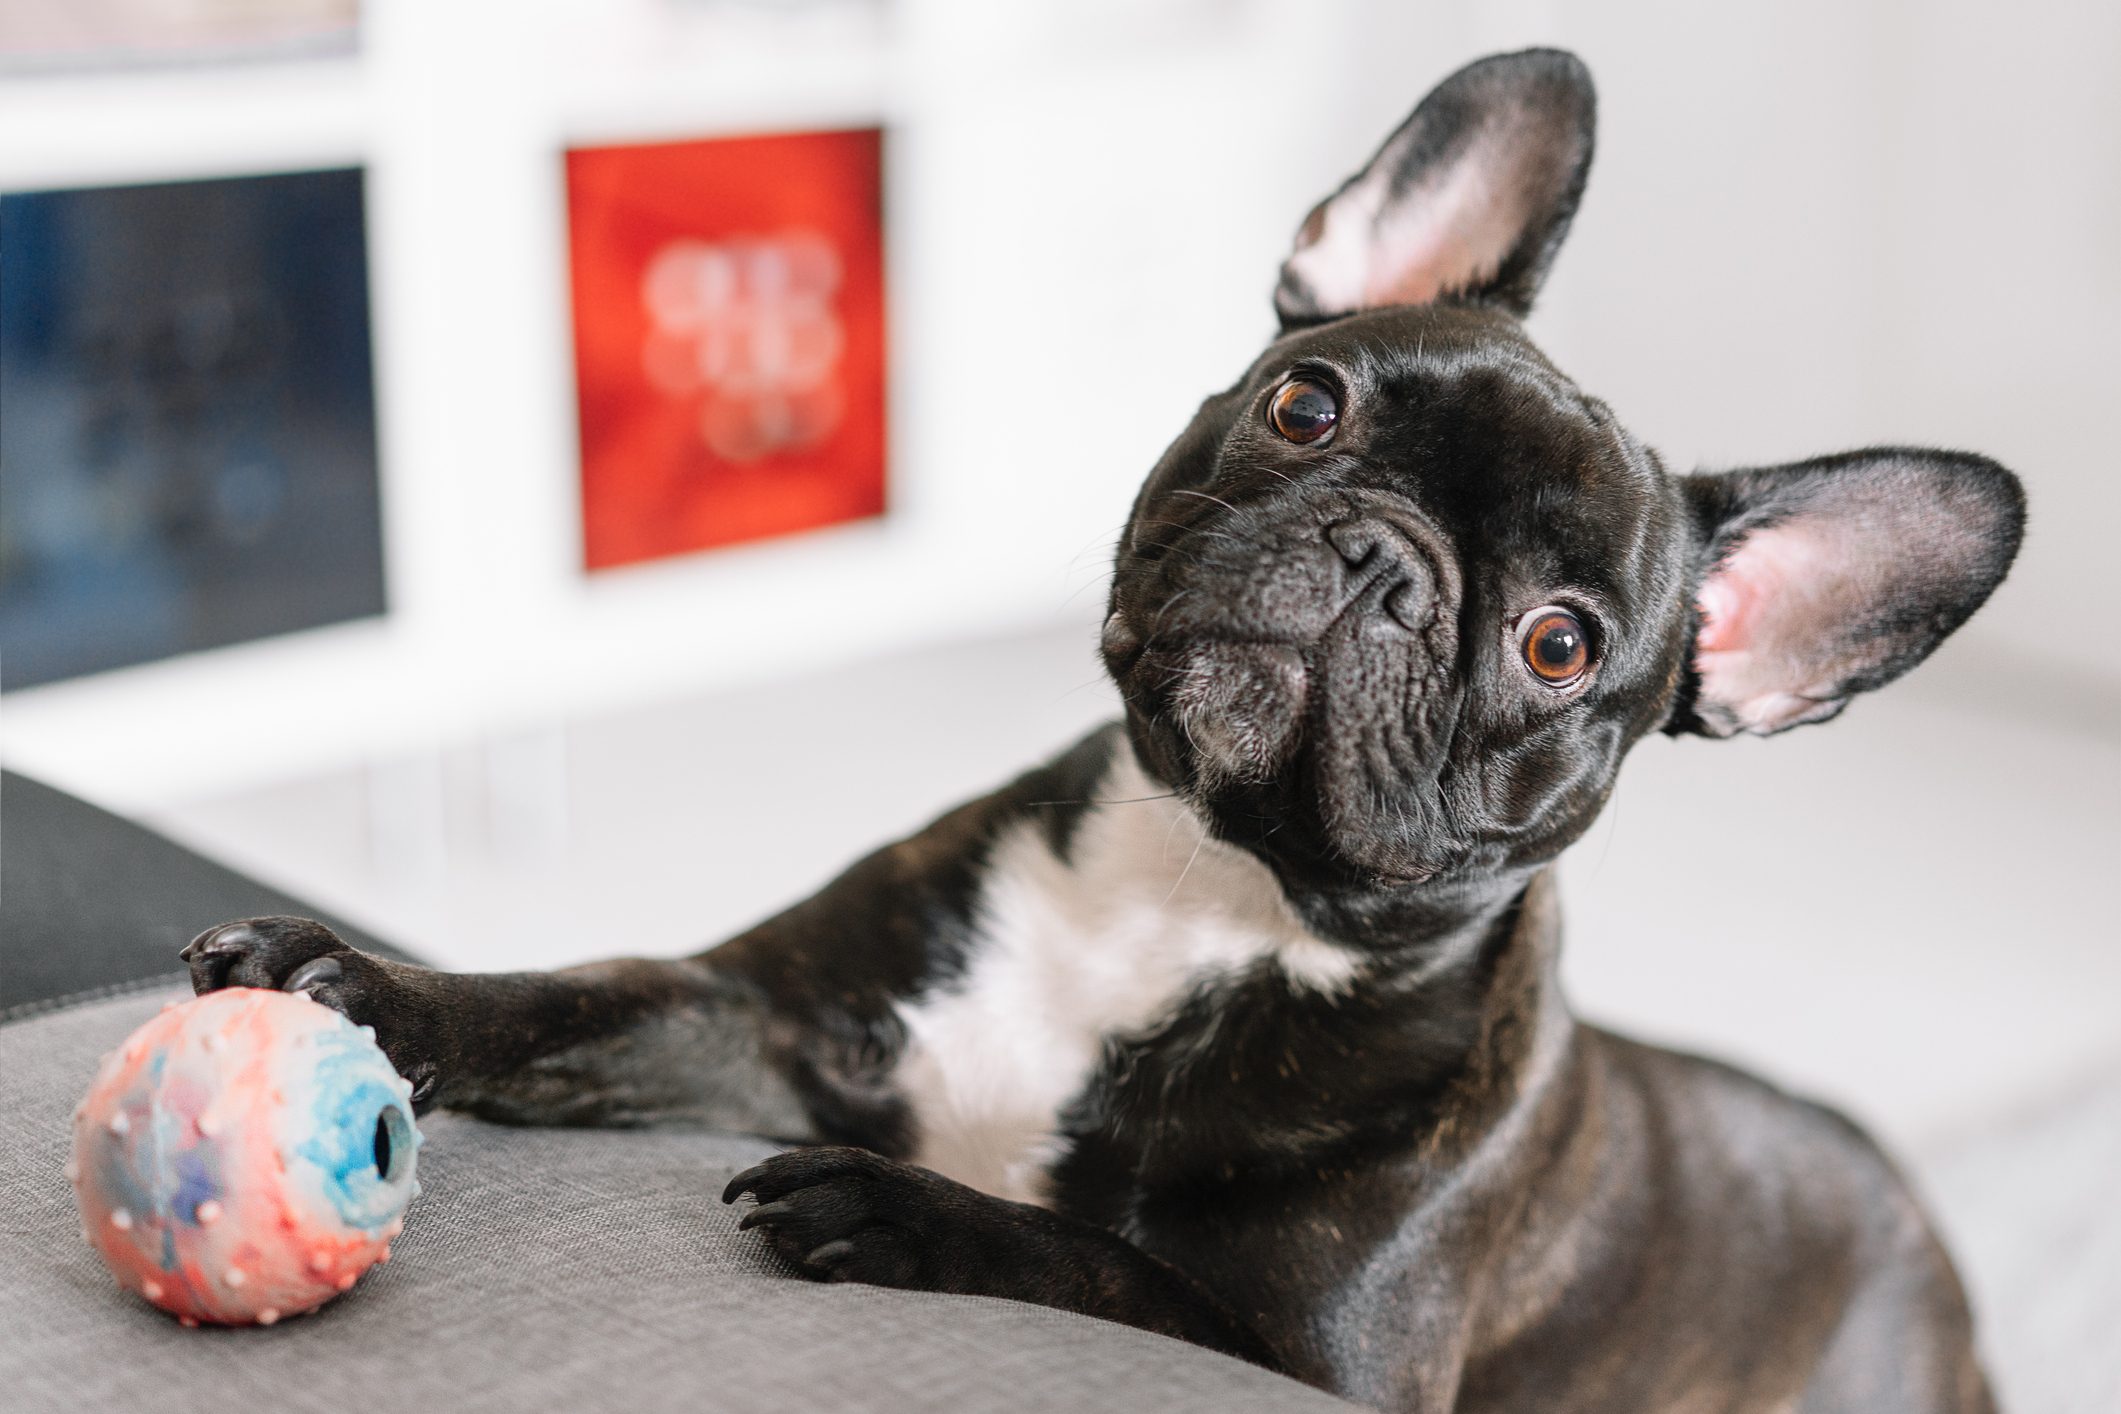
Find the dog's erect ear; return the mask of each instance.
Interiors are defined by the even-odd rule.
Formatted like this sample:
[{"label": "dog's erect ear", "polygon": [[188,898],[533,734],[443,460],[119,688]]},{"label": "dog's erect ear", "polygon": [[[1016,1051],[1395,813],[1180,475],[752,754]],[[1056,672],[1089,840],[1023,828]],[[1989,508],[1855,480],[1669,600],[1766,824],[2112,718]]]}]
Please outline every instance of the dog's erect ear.
[{"label": "dog's erect ear", "polygon": [[1493,301],[1520,315],[1527,312],[1580,200],[1593,151],[1595,96],[1588,70],[1574,55],[1558,50],[1531,50],[1482,59],[1458,71],[1430,93],[1362,171],[1310,213],[1283,268],[1274,303],[1285,328],[1382,306],[1420,304],[1451,293]]},{"label": "dog's erect ear", "polygon": [[1683,478],[1701,565],[1693,656],[1669,730],[1725,737],[1744,731],[1763,735],[1836,715],[1855,693],[1883,686],[1921,661],[1989,597],[2017,553],[2024,522],[2024,496],[2015,476],[1990,460],[1969,454],[1888,447],[1847,453],[1786,466]]}]

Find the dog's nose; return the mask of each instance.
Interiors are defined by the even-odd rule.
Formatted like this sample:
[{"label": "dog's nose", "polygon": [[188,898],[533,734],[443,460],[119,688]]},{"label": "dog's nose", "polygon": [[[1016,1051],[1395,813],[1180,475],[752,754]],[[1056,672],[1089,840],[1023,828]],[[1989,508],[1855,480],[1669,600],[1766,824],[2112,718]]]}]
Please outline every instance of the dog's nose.
[{"label": "dog's nose", "polygon": [[1368,592],[1379,592],[1378,605],[1405,629],[1421,632],[1432,628],[1454,592],[1454,579],[1434,535],[1417,526],[1369,514],[1336,521],[1324,527],[1324,537],[1349,571],[1349,578]]},{"label": "dog's nose", "polygon": [[1326,527],[1325,537],[1350,568],[1362,568],[1376,556],[1387,535],[1385,527],[1375,519],[1363,518],[1336,522]]}]

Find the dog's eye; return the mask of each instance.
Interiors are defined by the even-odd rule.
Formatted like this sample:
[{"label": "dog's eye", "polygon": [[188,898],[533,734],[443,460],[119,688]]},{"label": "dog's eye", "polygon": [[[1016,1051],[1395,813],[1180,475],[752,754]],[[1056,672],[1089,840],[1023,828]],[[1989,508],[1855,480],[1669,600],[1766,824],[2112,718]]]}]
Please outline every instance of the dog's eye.
[{"label": "dog's eye", "polygon": [[1580,619],[1568,610],[1556,607],[1544,607],[1524,616],[1520,640],[1522,654],[1527,667],[1544,683],[1557,687],[1570,685],[1582,677],[1590,663],[1589,635]]},{"label": "dog's eye", "polygon": [[1269,405],[1268,416],[1271,425],[1280,436],[1294,444],[1311,444],[1320,442],[1330,435],[1337,423],[1338,405],[1334,393],[1322,384],[1299,378],[1285,383],[1275,394]]}]

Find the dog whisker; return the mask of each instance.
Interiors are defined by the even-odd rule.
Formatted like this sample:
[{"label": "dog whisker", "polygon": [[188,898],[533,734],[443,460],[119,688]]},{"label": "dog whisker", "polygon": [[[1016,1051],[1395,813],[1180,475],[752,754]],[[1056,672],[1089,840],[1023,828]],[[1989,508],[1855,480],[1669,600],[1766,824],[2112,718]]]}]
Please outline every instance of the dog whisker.
[{"label": "dog whisker", "polygon": [[1221,506],[1235,515],[1238,509],[1225,500],[1211,494],[1184,488],[1174,489],[1171,494],[1189,496],[1208,501]]}]

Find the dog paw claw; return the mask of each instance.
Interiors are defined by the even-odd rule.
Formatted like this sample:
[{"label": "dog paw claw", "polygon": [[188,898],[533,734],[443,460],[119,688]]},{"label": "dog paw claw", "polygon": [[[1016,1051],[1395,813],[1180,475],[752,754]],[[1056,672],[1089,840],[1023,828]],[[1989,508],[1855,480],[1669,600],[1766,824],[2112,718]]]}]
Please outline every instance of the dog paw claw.
[{"label": "dog paw claw", "polygon": [[795,1207],[787,1202],[773,1202],[759,1205],[746,1214],[738,1223],[739,1230],[748,1230],[761,1225],[769,1225],[794,1215]]}]

